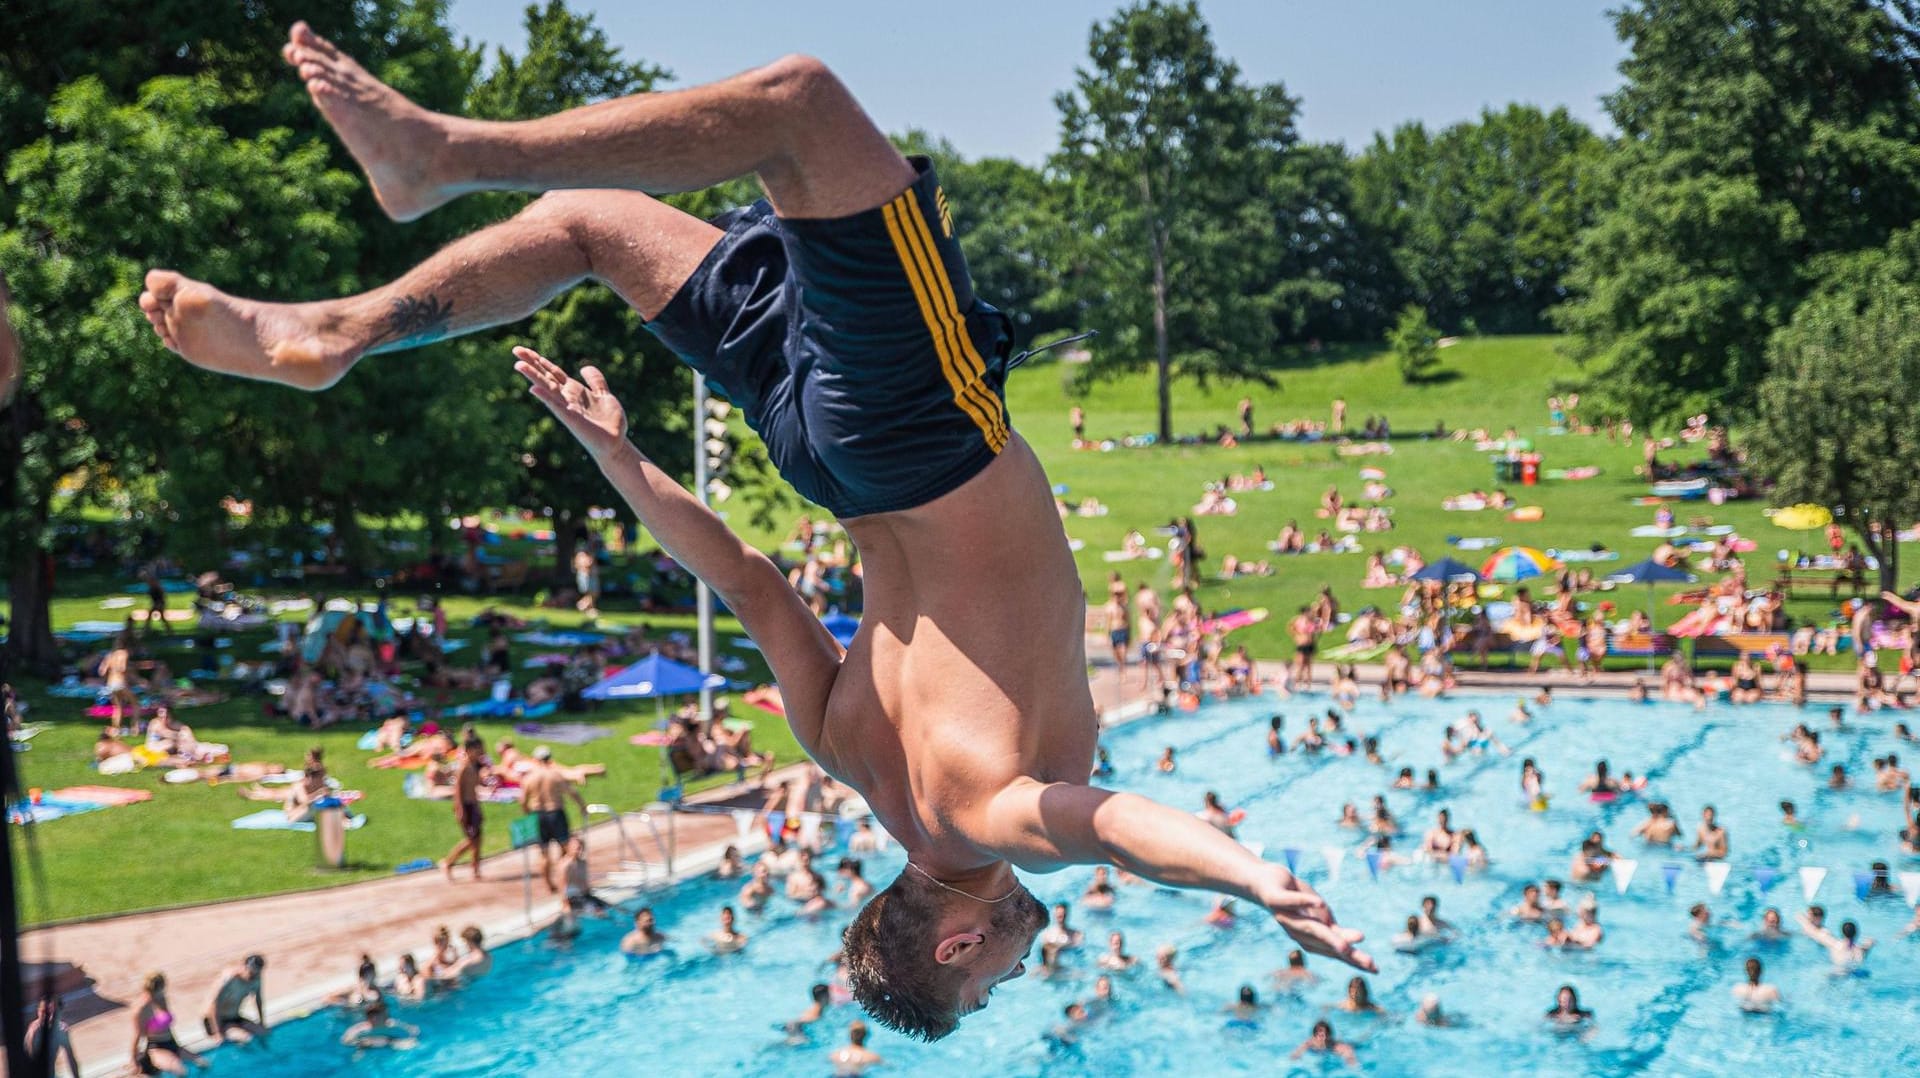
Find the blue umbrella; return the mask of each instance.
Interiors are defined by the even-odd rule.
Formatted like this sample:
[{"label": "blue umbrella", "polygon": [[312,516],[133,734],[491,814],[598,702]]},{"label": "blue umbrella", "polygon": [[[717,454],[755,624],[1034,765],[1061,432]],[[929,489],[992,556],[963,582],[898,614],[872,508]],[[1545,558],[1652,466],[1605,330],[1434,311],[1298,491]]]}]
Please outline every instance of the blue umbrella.
[{"label": "blue umbrella", "polygon": [[727,683],[719,674],[702,675],[698,670],[655,653],[585,689],[582,694],[587,699],[606,700],[658,698],[696,693],[705,688],[721,688]]},{"label": "blue umbrella", "polygon": [[1650,558],[1624,568],[1607,576],[1610,582],[1630,584],[1647,584],[1692,582],[1696,577],[1684,570],[1668,566]]},{"label": "blue umbrella", "polygon": [[[1655,606],[1653,589],[1655,584],[1692,582],[1695,578],[1692,574],[1682,569],[1671,567],[1650,558],[1624,568],[1608,576],[1609,581],[1622,584],[1646,584],[1648,588],[1648,620],[1650,625],[1654,623]],[[1653,651],[1650,647],[1648,658],[1648,671],[1652,672],[1655,668]]]},{"label": "blue umbrella", "polygon": [[1446,557],[1436,562],[1428,564],[1412,575],[1411,579],[1418,581],[1464,582],[1469,581],[1477,583],[1482,580],[1481,574],[1471,566],[1450,557]]},{"label": "blue umbrella", "polygon": [[821,620],[823,625],[836,640],[844,647],[849,646],[860,624],[859,619],[836,610],[825,615]]}]

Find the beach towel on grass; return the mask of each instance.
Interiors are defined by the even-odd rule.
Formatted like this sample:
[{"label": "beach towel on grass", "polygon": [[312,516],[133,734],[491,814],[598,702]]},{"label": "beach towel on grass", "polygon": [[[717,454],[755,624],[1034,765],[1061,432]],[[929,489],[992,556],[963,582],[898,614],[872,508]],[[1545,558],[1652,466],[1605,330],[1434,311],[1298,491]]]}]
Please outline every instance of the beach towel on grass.
[{"label": "beach towel on grass", "polygon": [[612,736],[613,731],[594,724],[582,722],[567,722],[548,724],[527,722],[515,724],[515,734],[542,740],[569,745],[583,745],[602,738]]},{"label": "beach towel on grass", "polygon": [[[402,788],[408,799],[450,801],[451,795],[435,795],[423,774],[408,774]],[[519,800],[519,789],[510,787],[483,787],[478,790],[480,800],[487,803],[506,804],[517,804]]]},{"label": "beach towel on grass", "polygon": [[24,801],[8,806],[6,815],[9,823],[20,824],[29,823],[41,824],[66,817],[99,810],[108,806],[88,801],[67,800],[50,795],[44,795],[39,805]]},{"label": "beach towel on grass", "polygon": [[578,647],[601,643],[608,638],[603,634],[579,631],[553,631],[543,630],[516,634],[513,639],[518,642],[544,647]]},{"label": "beach towel on grass", "polygon": [[[316,830],[316,826],[312,821],[292,822],[287,819],[283,809],[265,809],[233,820],[232,829],[254,831],[289,831],[312,832]],[[365,825],[367,818],[363,815],[349,815],[346,820],[347,830],[355,830]]]}]

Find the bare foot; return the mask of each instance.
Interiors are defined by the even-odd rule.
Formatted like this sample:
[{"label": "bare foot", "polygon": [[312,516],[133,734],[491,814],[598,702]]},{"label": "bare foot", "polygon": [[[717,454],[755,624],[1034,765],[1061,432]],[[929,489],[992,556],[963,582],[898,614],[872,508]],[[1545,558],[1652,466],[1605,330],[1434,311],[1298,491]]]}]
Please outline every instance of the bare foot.
[{"label": "bare foot", "polygon": [[139,305],[167,348],[205,369],[312,390],[326,389],[341,378],[364,350],[339,328],[339,318],[321,311],[327,304],[272,304],[237,298],[171,271],[155,270],[148,272]]},{"label": "bare foot", "polygon": [[303,21],[294,23],[282,56],[299,71],[313,101],[366,174],[378,203],[393,220],[410,221],[446,202],[450,197],[430,176],[431,154],[444,140],[444,128],[438,117],[383,83]]}]

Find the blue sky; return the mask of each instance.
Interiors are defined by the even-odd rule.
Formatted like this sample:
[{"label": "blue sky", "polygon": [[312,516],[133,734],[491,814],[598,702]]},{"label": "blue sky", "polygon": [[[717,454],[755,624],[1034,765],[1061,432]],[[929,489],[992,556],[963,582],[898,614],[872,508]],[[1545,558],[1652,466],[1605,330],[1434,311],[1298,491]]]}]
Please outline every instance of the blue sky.
[{"label": "blue sky", "polygon": [[[981,0],[941,5],[855,0],[671,0],[571,0],[572,6],[589,11],[626,54],[668,66],[682,83],[712,80],[793,50],[814,53],[835,67],[886,130],[920,127],[946,137],[967,156],[1002,155],[1038,163],[1057,143],[1056,93],[1071,86],[1074,68],[1084,62],[1088,28],[1117,9],[1118,0]],[[1301,129],[1307,138],[1363,147],[1375,132],[1412,118],[1440,127],[1512,101],[1564,107],[1601,131],[1610,129],[1598,99],[1618,84],[1617,65],[1623,54],[1604,11],[1619,0],[1203,0],[1201,7],[1219,47],[1254,81],[1281,81],[1304,102]],[[522,0],[452,0],[452,21],[461,34],[493,44],[522,45]]]}]

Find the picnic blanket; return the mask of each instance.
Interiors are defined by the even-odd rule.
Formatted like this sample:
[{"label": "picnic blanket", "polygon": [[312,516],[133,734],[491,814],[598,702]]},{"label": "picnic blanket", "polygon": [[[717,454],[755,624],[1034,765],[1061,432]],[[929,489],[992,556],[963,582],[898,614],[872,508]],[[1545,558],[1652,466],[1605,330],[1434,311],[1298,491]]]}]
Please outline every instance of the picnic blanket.
[{"label": "picnic blanket", "polygon": [[523,699],[509,699],[504,701],[486,700],[477,701],[444,710],[443,714],[450,718],[481,717],[513,717],[538,718],[553,714],[558,710],[559,701],[555,700],[530,707],[526,706]]},{"label": "picnic blanket", "polygon": [[[311,821],[292,822],[287,819],[284,810],[268,808],[233,820],[231,825],[233,829],[252,831],[287,831],[314,832],[317,826]],[[367,816],[349,814],[346,821],[347,830],[357,830],[366,824]]]},{"label": "picnic blanket", "polygon": [[[410,773],[403,784],[403,792],[408,799],[450,801],[451,794],[442,795],[436,794],[424,775]],[[501,804],[517,804],[519,800],[519,789],[501,786],[483,787],[478,791],[481,802]]]},{"label": "picnic blanket", "polygon": [[606,634],[580,631],[557,631],[541,630],[516,634],[513,639],[517,642],[531,644],[542,647],[577,647],[601,643],[607,639]]},{"label": "picnic blanket", "polygon": [[524,722],[515,724],[514,730],[517,734],[541,740],[570,745],[583,745],[602,738],[612,736],[613,731],[598,725],[582,722],[566,722],[550,724]]},{"label": "picnic blanket", "polygon": [[9,805],[6,813],[8,822],[13,824],[44,823],[63,818],[103,809],[108,806],[89,801],[71,801],[48,794],[43,796],[39,804],[24,801]]}]

